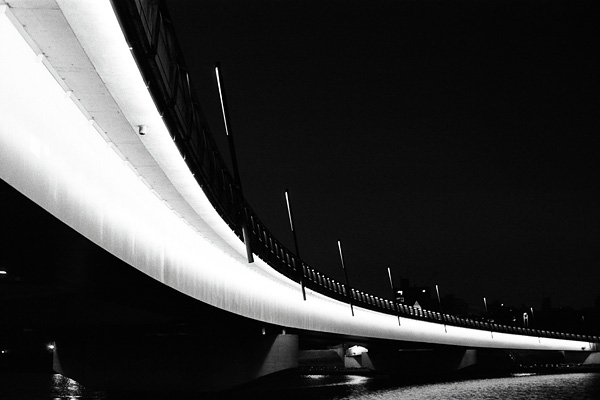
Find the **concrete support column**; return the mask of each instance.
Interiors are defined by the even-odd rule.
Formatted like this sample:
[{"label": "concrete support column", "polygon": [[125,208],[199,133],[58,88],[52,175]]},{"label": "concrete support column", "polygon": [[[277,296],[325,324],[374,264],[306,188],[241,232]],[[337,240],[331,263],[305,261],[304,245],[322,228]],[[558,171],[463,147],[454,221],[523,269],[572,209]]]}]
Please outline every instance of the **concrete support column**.
[{"label": "concrete support column", "polygon": [[458,370],[472,366],[476,364],[478,359],[477,354],[477,350],[473,349],[465,349],[462,357],[457,367]]}]

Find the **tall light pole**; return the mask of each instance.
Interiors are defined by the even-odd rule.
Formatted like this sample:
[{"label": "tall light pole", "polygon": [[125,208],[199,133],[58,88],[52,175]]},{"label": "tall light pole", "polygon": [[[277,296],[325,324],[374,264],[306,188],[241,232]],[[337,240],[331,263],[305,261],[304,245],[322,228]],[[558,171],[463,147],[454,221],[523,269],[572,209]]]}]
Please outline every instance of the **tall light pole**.
[{"label": "tall light pole", "polygon": [[387,268],[390,285],[392,291],[392,295],[393,303],[397,313],[398,320],[399,326],[401,326],[400,313],[400,309],[399,305],[396,300],[396,293],[394,288],[392,276],[390,267],[388,265],[388,268]]},{"label": "tall light pole", "polygon": [[341,241],[339,239],[338,241],[338,245],[340,257],[341,262],[345,277],[346,285],[346,295],[347,295],[351,310],[352,316],[354,316],[353,304],[352,299],[352,291],[345,266],[343,256],[341,245]]},{"label": "tall light pole", "polygon": [[440,313],[441,313],[444,324],[444,328],[446,333],[447,333],[446,319],[444,314],[443,311],[438,285],[436,283],[435,287],[439,305],[440,309]]},{"label": "tall light pole", "polygon": [[493,337],[493,332],[491,322],[489,316],[488,308],[487,303],[486,297],[483,297],[483,300],[486,314],[486,318],[490,327],[490,331],[492,339]]},{"label": "tall light pole", "polygon": [[235,184],[237,188],[237,194],[235,202],[238,213],[239,222],[241,223],[243,240],[246,247],[247,257],[249,264],[254,262],[248,230],[248,226],[246,218],[246,214],[243,209],[243,194],[241,182],[235,149],[228,111],[227,103],[222,79],[220,71],[220,63],[216,63],[215,70],[223,118],[228,141],[234,177]]},{"label": "tall light pole", "polygon": [[290,226],[293,236],[296,256],[298,261],[300,265],[296,267],[299,275],[299,281],[300,281],[303,298],[306,302],[306,296],[304,276],[304,269],[303,264],[301,260],[300,255],[297,238],[296,231],[294,226],[292,209],[291,208],[289,196],[289,192],[286,188],[285,193],[286,203],[287,207]]}]

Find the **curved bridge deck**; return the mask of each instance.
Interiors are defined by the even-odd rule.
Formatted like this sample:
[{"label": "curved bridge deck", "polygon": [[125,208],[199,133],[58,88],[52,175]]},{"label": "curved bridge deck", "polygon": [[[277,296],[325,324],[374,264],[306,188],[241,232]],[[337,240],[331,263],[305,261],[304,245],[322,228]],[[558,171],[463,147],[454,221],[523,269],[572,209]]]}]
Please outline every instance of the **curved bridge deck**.
[{"label": "curved bridge deck", "polygon": [[[47,0],[31,8],[27,2],[11,1],[9,7],[0,0],[0,54],[4,60],[0,65],[0,138],[1,178],[82,235],[145,274],[197,300],[235,314],[284,327],[358,337],[485,348],[586,351],[598,351],[599,337],[536,330],[489,323],[408,307],[346,287],[303,262],[276,240],[242,197],[215,146],[177,47],[170,20],[160,1],[83,2],[72,0]],[[250,244],[257,261],[248,265],[241,227],[244,222],[248,224]],[[302,300],[300,279],[307,285],[307,301]],[[355,317],[350,314],[348,300],[355,305]],[[146,135],[139,135],[142,125]]]}]

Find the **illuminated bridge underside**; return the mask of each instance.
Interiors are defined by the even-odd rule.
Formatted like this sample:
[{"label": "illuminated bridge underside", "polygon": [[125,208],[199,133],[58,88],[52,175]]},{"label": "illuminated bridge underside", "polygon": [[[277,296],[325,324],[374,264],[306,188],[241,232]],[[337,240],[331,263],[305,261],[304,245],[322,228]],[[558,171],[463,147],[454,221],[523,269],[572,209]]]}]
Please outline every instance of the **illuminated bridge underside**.
[{"label": "illuminated bridge underside", "polygon": [[[553,350],[593,350],[595,345],[585,342],[516,335],[464,328],[404,318],[400,327],[395,316],[356,307],[353,318],[347,304],[308,290],[307,300],[303,301],[299,284],[284,277],[258,258],[254,264],[247,263],[243,244],[214,210],[195,181],[178,152],[152,100],[108,1],[49,0],[32,2],[0,0],[0,142],[1,178],[84,236],[132,266],[159,281],[200,301],[243,316],[285,327],[363,337],[475,347]],[[138,135],[138,125],[147,125],[148,134],[142,137]]]}]

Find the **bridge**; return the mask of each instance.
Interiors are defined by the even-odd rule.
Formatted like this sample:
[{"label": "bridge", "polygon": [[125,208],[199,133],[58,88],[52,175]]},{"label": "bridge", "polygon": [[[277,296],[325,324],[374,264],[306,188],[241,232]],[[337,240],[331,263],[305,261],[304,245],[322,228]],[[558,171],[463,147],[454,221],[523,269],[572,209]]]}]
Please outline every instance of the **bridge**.
[{"label": "bridge", "polygon": [[[26,215],[15,214],[9,207],[2,212],[11,225],[4,233],[7,250],[27,240],[28,251],[10,256],[0,275],[5,293],[3,315],[12,323],[54,326],[54,369],[81,382],[110,388],[219,390],[298,365],[298,352],[303,343],[347,343],[365,345],[370,351],[356,363],[380,371],[455,370],[472,366],[510,351],[561,353],[567,361],[598,363],[598,337],[503,325],[410,307],[351,288],[306,264],[274,237],[244,200],[238,180],[228,171],[210,133],[181,56],[164,3],[152,1],[0,0],[0,175],[5,199],[26,204]],[[45,311],[29,316],[19,302],[34,297],[47,278],[52,281],[52,305],[68,292],[65,311],[46,308],[42,301],[32,303]],[[75,260],[57,260],[52,254],[71,251]]]}]

